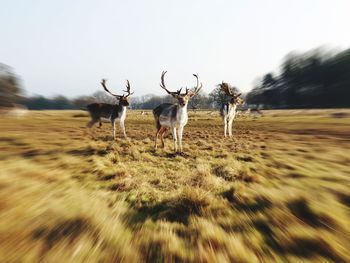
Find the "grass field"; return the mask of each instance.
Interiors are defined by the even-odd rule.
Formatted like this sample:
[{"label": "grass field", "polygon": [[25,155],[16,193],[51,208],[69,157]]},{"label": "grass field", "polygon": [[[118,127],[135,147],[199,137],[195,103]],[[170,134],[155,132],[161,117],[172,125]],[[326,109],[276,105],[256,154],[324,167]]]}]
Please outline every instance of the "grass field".
[{"label": "grass field", "polygon": [[105,123],[101,129],[95,128],[91,136],[84,131],[88,119],[86,113],[81,111],[33,111],[20,118],[1,117],[0,123],[0,262],[233,262],[350,262],[350,110],[288,110],[282,111],[265,111],[262,118],[241,117],[234,122],[234,138],[223,138],[223,127],[218,114],[207,112],[191,113],[184,134],[184,155],[173,155],[171,135],[167,136],[165,149],[153,150],[155,129],[151,113],[141,116],[139,111],[129,111],[126,122],[128,141],[121,138],[120,129],[117,141],[112,141],[110,124]]}]

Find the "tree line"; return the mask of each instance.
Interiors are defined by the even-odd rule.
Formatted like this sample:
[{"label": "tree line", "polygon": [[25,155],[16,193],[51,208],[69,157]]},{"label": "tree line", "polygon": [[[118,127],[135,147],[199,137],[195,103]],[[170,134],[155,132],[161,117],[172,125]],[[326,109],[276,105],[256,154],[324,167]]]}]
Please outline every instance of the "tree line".
[{"label": "tree line", "polygon": [[255,105],[262,108],[331,108],[350,107],[350,49],[338,52],[329,51],[319,48],[303,53],[291,53],[285,57],[280,66],[280,69],[278,73],[271,72],[264,75],[254,88],[247,94],[246,100],[248,104]]},{"label": "tree line", "polygon": [[[85,109],[88,104],[95,102],[111,103],[112,104],[116,103],[116,100],[103,91],[98,91],[89,96],[80,96],[73,99],[69,99],[61,95],[51,98],[40,96],[25,97],[23,96],[17,99],[17,103],[24,105],[29,109],[37,110],[46,109]],[[222,103],[227,101],[226,95],[221,93],[218,87],[208,94],[201,92],[190,101],[188,107],[190,109],[203,109],[218,108]],[[135,109],[152,109],[163,103],[174,103],[175,101],[173,97],[169,95],[160,96],[152,94],[141,96],[135,96],[130,98],[130,108]]]},{"label": "tree line", "polygon": [[[10,107],[15,104],[20,104],[25,106],[29,109],[38,110],[53,109],[57,110],[72,109],[80,109],[84,110],[88,104],[95,102],[111,103],[112,104],[117,103],[114,98],[107,95],[102,91],[98,91],[90,96],[80,96],[74,99],[70,99],[61,95],[50,98],[42,96],[34,96],[30,97],[20,96],[10,103],[7,102],[0,106],[4,106]],[[151,94],[143,96],[130,98],[130,108],[135,109],[152,109],[164,102],[173,103],[174,99],[170,95],[160,96]],[[201,93],[189,103],[189,109],[202,109],[215,108],[217,104],[214,100],[214,97],[210,94]]]},{"label": "tree line", "polygon": [[[267,109],[280,108],[329,108],[350,107],[350,49],[336,52],[332,52],[319,48],[307,52],[299,53],[294,52],[289,54],[283,59],[278,71],[267,73],[257,81],[253,89],[244,96],[247,107],[255,107]],[[15,103],[24,105],[30,109],[84,109],[88,103],[97,102],[115,103],[115,99],[103,91],[99,91],[87,96],[80,96],[74,99],[70,99],[61,95],[51,98],[40,96],[25,96],[24,92],[21,88],[20,78],[16,75],[11,67],[0,63],[0,107],[10,107]],[[228,97],[220,91],[219,87],[215,87],[212,92],[208,94],[201,92],[190,101],[189,106],[190,109],[202,109],[218,108],[223,103],[227,102]],[[161,96],[151,94],[138,97],[135,96],[131,98],[131,107],[135,109],[153,109],[158,105],[165,102],[173,102],[173,98],[169,95]],[[234,88],[235,92],[239,92],[238,88]]]},{"label": "tree line", "polygon": [[[86,109],[86,105],[95,102],[101,102],[114,104],[116,102],[115,98],[103,91],[97,91],[91,95],[86,96],[86,95],[71,99],[61,95],[50,98],[42,96],[25,96],[24,92],[20,87],[19,77],[14,73],[12,68],[4,64],[0,64],[0,107],[10,107],[17,103],[25,106],[29,109],[38,110],[53,109],[57,110],[72,109]],[[201,92],[190,101],[188,107],[191,109],[206,109],[219,107],[222,103],[227,101],[227,96],[220,91],[219,87],[216,87],[212,92],[208,94]],[[174,102],[173,97],[169,95],[159,96],[152,94],[141,96],[134,96],[130,98],[131,109],[152,109],[162,103],[168,102],[170,103]]]}]

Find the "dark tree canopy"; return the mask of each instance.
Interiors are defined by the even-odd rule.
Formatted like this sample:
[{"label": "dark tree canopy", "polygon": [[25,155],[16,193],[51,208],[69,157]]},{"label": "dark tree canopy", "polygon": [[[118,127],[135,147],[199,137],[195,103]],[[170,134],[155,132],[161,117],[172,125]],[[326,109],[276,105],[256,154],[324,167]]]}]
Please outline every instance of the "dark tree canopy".
[{"label": "dark tree canopy", "polygon": [[[227,103],[230,99],[230,97],[223,92],[218,85],[213,91],[209,93],[209,100],[213,107],[216,108],[220,108],[222,104]],[[237,87],[231,87],[234,93],[240,93]]]},{"label": "dark tree canopy", "polygon": [[275,76],[271,73],[266,74],[262,79],[260,85],[252,90],[247,96],[247,103],[251,104],[260,105],[266,108],[321,108],[350,107],[350,49],[336,53],[328,52],[321,49],[317,49],[308,52],[299,54],[293,53],[286,56],[280,67],[281,71],[279,75]]}]

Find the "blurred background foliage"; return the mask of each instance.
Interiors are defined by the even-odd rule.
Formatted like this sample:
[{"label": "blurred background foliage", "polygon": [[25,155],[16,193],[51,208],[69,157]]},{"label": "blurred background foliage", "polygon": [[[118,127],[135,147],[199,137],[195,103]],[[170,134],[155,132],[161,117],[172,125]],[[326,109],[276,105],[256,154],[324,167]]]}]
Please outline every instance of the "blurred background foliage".
[{"label": "blurred background foliage", "polygon": [[14,104],[13,103],[17,102],[21,100],[22,91],[20,87],[19,78],[19,77],[14,74],[13,70],[10,66],[0,63],[0,107],[10,107]]},{"label": "blurred background foliage", "polygon": [[[244,95],[247,107],[256,107],[264,109],[303,108],[337,108],[350,107],[350,49],[336,52],[327,50],[322,47],[303,53],[292,52],[284,58],[277,72],[271,72],[266,74],[257,81],[251,91]],[[10,107],[16,104],[21,104],[31,109],[84,109],[86,105],[92,102],[98,102],[115,103],[115,99],[101,90],[91,95],[84,95],[76,98],[70,99],[60,95],[50,98],[37,95],[28,97],[24,95],[20,80],[11,67],[0,63],[0,107]],[[209,94],[202,92],[190,101],[189,109],[212,108],[217,108],[229,98],[216,86]],[[159,96],[152,94],[141,96],[133,96],[131,102],[131,107],[135,109],[152,109],[161,103],[173,101],[169,95]],[[239,92],[238,88],[234,87],[235,92]]]},{"label": "blurred background foliage", "polygon": [[331,108],[350,107],[350,49],[339,52],[330,52],[320,48],[304,53],[291,53],[285,57],[281,64],[279,73],[268,73],[262,77],[258,85],[249,92],[246,99],[248,104],[260,105],[264,108]]}]

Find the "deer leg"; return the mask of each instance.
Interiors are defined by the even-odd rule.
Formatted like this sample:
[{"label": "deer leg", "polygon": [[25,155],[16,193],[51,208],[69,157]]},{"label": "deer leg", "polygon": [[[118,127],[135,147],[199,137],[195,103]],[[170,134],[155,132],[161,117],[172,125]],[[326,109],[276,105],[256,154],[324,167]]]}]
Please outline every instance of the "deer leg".
[{"label": "deer leg", "polygon": [[161,143],[162,143],[161,147],[164,148],[165,146],[164,139],[164,135],[166,131],[166,128],[164,127],[162,127],[160,131],[161,139]]},{"label": "deer leg", "polygon": [[233,119],[231,121],[230,119],[228,125],[229,131],[229,137],[232,137],[232,131]]},{"label": "deer leg", "polygon": [[172,134],[174,142],[174,151],[176,154],[177,150],[177,136],[176,127],[172,127]]},{"label": "deer leg", "polygon": [[178,130],[178,136],[179,140],[180,152],[183,152],[182,143],[183,128],[185,127],[181,126],[180,126]]},{"label": "deer leg", "polygon": [[87,128],[91,128],[95,123],[99,121],[100,120],[92,119],[87,123],[86,127],[87,125]]},{"label": "deer leg", "polygon": [[94,136],[91,129],[94,124],[100,120],[96,119],[91,119],[87,124],[86,126],[87,128],[86,134],[92,136],[94,139]]},{"label": "deer leg", "polygon": [[102,127],[102,123],[100,119],[98,128],[101,128]]},{"label": "deer leg", "polygon": [[225,116],[224,121],[224,137],[228,136],[227,135],[227,119]]},{"label": "deer leg", "polygon": [[127,137],[125,129],[124,121],[120,121],[120,126],[121,128],[125,139],[127,139]]},{"label": "deer leg", "polygon": [[157,130],[155,138],[155,149],[157,149],[157,142],[158,136],[162,128],[160,125],[159,128]]}]

